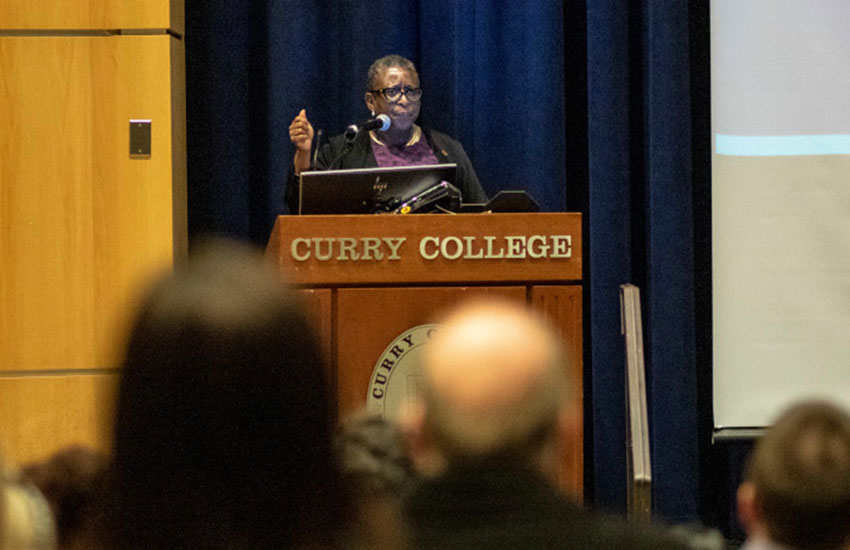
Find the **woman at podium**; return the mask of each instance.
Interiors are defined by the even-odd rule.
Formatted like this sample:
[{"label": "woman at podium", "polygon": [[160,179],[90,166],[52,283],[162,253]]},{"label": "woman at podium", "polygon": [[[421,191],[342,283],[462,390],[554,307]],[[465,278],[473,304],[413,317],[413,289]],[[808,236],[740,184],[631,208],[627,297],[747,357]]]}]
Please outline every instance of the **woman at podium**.
[{"label": "woman at podium", "polygon": [[[460,142],[442,133],[421,127],[415,123],[420,113],[422,91],[418,73],[412,61],[397,55],[388,55],[375,61],[368,70],[365,103],[373,118],[372,125],[381,127],[373,129],[349,128],[346,133],[332,138],[316,154],[314,169],[345,169],[454,163],[457,167],[455,185],[460,191],[464,203],[486,203],[487,197]],[[302,109],[289,126],[290,139],[296,148],[293,168],[287,183],[285,198],[291,212],[297,213],[299,173],[311,169],[311,152],[314,130],[306,115],[306,111]]]}]

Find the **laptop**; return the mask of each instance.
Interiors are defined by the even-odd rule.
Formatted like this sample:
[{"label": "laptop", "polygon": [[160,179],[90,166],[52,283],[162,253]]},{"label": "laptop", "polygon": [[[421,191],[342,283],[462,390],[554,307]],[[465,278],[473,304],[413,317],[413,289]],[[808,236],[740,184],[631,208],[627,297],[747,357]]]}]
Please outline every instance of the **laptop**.
[{"label": "laptop", "polygon": [[414,209],[419,209],[447,196],[445,190],[455,188],[451,185],[455,180],[456,164],[428,165],[317,171],[305,171],[300,174],[299,214],[360,214],[403,211],[407,205],[408,212],[414,204]]}]

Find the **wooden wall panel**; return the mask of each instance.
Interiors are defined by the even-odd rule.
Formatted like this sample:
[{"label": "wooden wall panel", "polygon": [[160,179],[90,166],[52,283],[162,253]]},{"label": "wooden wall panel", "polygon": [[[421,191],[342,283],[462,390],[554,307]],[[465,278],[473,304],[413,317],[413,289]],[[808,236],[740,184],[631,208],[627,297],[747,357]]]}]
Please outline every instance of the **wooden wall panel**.
[{"label": "wooden wall panel", "polygon": [[0,436],[3,442],[3,449],[13,462],[21,463],[43,459],[56,450],[69,444],[83,444],[105,452],[110,449],[115,393],[117,386],[117,374],[69,374],[67,375],[0,378]]},{"label": "wooden wall panel", "polygon": [[114,29],[171,28],[180,33],[184,33],[184,0],[3,0],[0,12],[0,29]]},{"label": "wooden wall panel", "polygon": [[[38,460],[66,444],[82,443],[107,451],[110,444],[113,397],[124,336],[140,293],[152,276],[170,268],[186,251],[185,99],[184,94],[183,42],[166,34],[119,36],[20,36],[0,33],[0,296],[0,439],[7,453],[16,461]],[[129,119],[152,120],[152,153],[150,159],[129,158]],[[8,16],[33,12],[28,3],[4,3],[2,28],[10,26]],[[38,7],[48,19],[73,3],[44,3]],[[94,25],[72,19],[78,12],[63,18],[70,28]],[[50,27],[40,22],[33,27]]]},{"label": "wooden wall panel", "polygon": [[[172,38],[163,35],[114,37],[0,37],[0,159],[0,334],[0,370],[92,368],[116,365],[117,359],[113,343],[131,310],[138,288],[152,273],[171,267],[175,233],[185,235],[185,228],[173,226],[172,190],[170,58]],[[128,129],[130,118],[152,119],[152,157],[146,160],[130,160]]]}]

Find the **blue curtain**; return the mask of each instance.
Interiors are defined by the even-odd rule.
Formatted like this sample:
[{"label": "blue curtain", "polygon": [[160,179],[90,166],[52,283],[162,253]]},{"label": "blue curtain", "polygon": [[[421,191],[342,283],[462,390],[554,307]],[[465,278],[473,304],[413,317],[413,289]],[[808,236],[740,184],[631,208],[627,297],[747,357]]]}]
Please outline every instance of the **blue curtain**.
[{"label": "blue curtain", "polygon": [[189,201],[190,237],[213,232],[265,244],[276,215],[285,213],[282,188],[294,151],[288,139],[288,124],[301,108],[327,137],[368,116],[363,101],[365,71],[376,57],[395,52],[413,59],[419,69],[424,91],[421,123],[460,139],[490,196],[503,189],[525,189],[548,211],[583,211],[585,226],[585,279],[586,491],[589,500],[604,508],[622,512],[625,506],[624,358],[619,323],[618,285],[631,281],[642,288],[656,515],[671,521],[692,521],[699,517],[701,450],[704,441],[705,394],[697,392],[711,376],[697,360],[697,293],[706,277],[695,266],[708,255],[700,232],[694,233],[697,191],[695,165],[691,71],[693,6],[686,0],[529,0],[525,2],[446,0],[379,1],[375,0],[254,1],[189,0],[186,5]]},{"label": "blue curtain", "polygon": [[624,358],[618,307],[618,286],[629,281],[641,287],[648,395],[655,515],[673,523],[699,520],[699,423],[696,345],[691,84],[690,15],[688,0],[587,0],[589,209],[590,314],[593,420],[593,455],[597,503],[622,512],[625,501],[625,416],[616,413],[624,399]]},{"label": "blue curtain", "polygon": [[365,72],[374,59],[390,53],[402,54],[416,62],[425,91],[420,122],[461,140],[489,196],[503,189],[526,189],[548,212],[566,209],[564,84],[563,7],[559,0],[537,0],[519,3],[461,0],[296,2],[289,0],[234,2],[212,0],[187,3],[187,73],[191,235],[214,232],[265,243],[276,215],[284,213],[283,184],[294,150],[288,139],[288,125],[302,107],[315,127],[328,136],[338,134],[349,124],[368,118],[364,102]]}]

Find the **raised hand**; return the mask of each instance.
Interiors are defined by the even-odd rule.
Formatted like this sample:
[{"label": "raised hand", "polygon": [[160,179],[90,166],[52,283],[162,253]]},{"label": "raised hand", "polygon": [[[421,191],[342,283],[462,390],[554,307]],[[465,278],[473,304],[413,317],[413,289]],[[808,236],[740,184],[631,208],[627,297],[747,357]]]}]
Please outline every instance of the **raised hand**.
[{"label": "raised hand", "polygon": [[299,151],[304,151],[309,153],[314,135],[314,129],[307,118],[305,109],[302,109],[292,122],[289,128],[290,139]]}]

